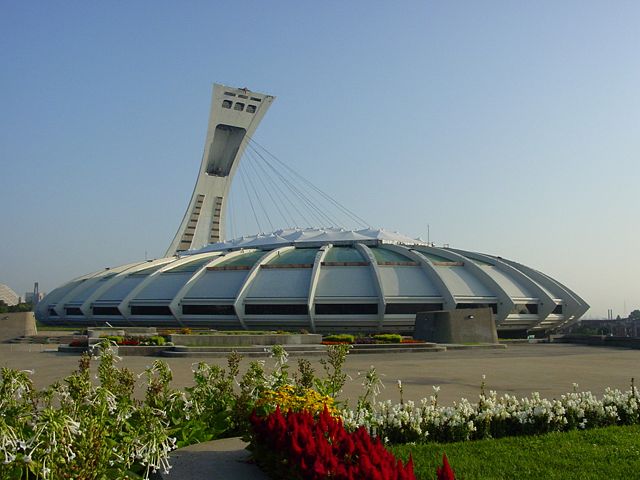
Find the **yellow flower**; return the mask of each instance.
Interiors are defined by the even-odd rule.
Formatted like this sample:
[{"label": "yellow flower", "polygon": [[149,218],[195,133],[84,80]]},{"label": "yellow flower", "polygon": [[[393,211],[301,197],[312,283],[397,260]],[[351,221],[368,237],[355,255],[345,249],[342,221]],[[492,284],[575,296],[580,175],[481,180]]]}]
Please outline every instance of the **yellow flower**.
[{"label": "yellow flower", "polygon": [[334,403],[333,398],[321,395],[313,389],[297,389],[292,385],[286,385],[273,390],[266,390],[257,401],[257,406],[270,406],[274,408],[278,405],[283,412],[293,411],[297,412],[305,410],[315,415],[317,415],[324,410],[325,404],[331,416],[339,416],[338,411]]}]

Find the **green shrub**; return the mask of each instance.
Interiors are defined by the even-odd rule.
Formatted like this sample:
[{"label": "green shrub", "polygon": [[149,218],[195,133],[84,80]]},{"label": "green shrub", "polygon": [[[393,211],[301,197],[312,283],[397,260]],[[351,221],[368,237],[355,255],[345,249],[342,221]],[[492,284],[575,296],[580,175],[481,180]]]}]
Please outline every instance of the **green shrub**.
[{"label": "green shrub", "polygon": [[149,340],[150,344],[160,346],[165,345],[166,341],[164,337],[162,336],[153,336],[149,338]]},{"label": "green shrub", "polygon": [[384,343],[401,343],[402,339],[402,336],[398,334],[378,334],[373,336],[374,339],[379,342]]},{"label": "green shrub", "polygon": [[354,343],[355,339],[354,335],[348,334],[335,334],[331,335],[328,335],[323,337],[323,341],[334,342],[339,342]]},{"label": "green shrub", "polygon": [[106,339],[119,345],[124,341],[124,337],[122,336],[109,335],[101,338],[106,338]]}]

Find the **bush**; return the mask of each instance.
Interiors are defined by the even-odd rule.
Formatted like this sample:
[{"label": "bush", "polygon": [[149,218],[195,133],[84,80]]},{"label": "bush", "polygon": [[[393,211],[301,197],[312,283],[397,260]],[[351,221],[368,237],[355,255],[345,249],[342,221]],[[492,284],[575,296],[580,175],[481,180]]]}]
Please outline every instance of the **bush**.
[{"label": "bush", "polygon": [[162,346],[166,344],[166,341],[164,337],[162,336],[153,336],[149,338],[149,343],[152,345]]},{"label": "bush", "polygon": [[373,336],[373,337],[377,342],[384,343],[401,343],[402,339],[402,336],[398,334],[378,334]]},{"label": "bush", "polygon": [[323,341],[331,342],[335,342],[354,343],[355,339],[354,335],[348,334],[335,334],[331,335],[328,335],[323,337]]},{"label": "bush", "polygon": [[[96,385],[90,372],[91,358],[86,354],[81,358],[79,369],[64,379],[41,391],[36,390],[27,372],[4,368],[0,369],[0,479],[29,478],[47,480],[70,478],[96,479],[101,478],[149,478],[152,470],[169,470],[168,453],[175,448],[176,440],[168,435],[168,417],[145,401],[141,402],[132,398],[135,385],[135,375],[126,369],[117,369],[114,365],[116,360],[109,342],[105,341],[96,348],[101,351]],[[180,413],[185,407],[180,404]]]},{"label": "bush", "polygon": [[118,345],[122,344],[124,340],[124,337],[122,336],[109,335],[107,336],[101,337],[107,339],[108,341],[116,343]]}]

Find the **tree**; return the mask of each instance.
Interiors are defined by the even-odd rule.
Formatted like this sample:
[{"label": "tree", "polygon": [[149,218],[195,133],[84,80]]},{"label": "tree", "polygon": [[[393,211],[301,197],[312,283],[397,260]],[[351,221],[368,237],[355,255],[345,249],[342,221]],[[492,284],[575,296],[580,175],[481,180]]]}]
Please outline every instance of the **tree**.
[{"label": "tree", "polygon": [[631,320],[640,320],[640,310],[636,309],[631,312],[630,313],[628,317]]},{"label": "tree", "polygon": [[32,303],[28,302],[19,303],[15,305],[8,306],[5,302],[0,300],[0,313],[28,312],[32,311],[33,307]]}]

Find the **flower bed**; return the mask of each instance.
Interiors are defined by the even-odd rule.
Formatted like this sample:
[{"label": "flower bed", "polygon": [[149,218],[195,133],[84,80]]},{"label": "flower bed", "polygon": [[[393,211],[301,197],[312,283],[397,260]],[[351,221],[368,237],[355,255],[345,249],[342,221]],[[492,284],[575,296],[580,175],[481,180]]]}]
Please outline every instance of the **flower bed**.
[{"label": "flower bed", "polygon": [[574,391],[552,400],[544,399],[536,392],[522,399],[506,394],[499,396],[493,391],[485,394],[483,383],[477,404],[464,399],[450,407],[439,406],[437,399],[437,386],[435,394],[418,402],[409,401],[396,404],[390,401],[369,403],[366,407],[343,411],[343,418],[348,429],[353,430],[364,426],[371,434],[375,433],[390,443],[427,442],[435,441],[446,442],[525,435],[535,435],[550,432],[557,432],[614,425],[630,425],[640,423],[640,395],[634,384],[628,391],[607,388],[601,400],[590,392],[578,392],[575,384]]},{"label": "flower bed", "polygon": [[256,408],[266,408],[267,411],[278,409],[295,412],[306,411],[316,415],[320,414],[323,410],[327,409],[331,415],[338,416],[339,412],[332,397],[320,394],[312,388],[300,388],[296,389],[293,385],[284,385],[275,389],[264,390],[256,402]]},{"label": "flower bed", "polygon": [[106,339],[114,343],[119,346],[164,346],[167,342],[165,337],[159,335],[149,336],[116,336],[110,335],[101,337],[102,339]]},{"label": "flower bed", "polygon": [[279,407],[275,411],[264,418],[253,414],[250,419],[252,427],[252,439],[250,447],[258,463],[277,478],[313,480],[328,479],[344,480],[359,479],[382,480],[415,480],[411,458],[405,465],[384,448],[379,439],[372,439],[364,427],[348,433],[344,428],[341,420],[332,416],[326,407],[317,419],[308,411],[293,412],[283,415]]},{"label": "flower bed", "polygon": [[[340,442],[342,450],[325,452],[327,446],[317,447],[325,440],[311,436],[306,441],[322,453],[317,472],[335,473],[342,462],[347,475],[351,468],[360,475],[368,466],[360,466],[358,458],[341,456],[345,451],[353,453],[351,441],[379,450],[379,444],[446,442],[580,430],[611,425],[640,425],[640,396],[633,383],[628,391],[607,389],[601,398],[577,390],[550,401],[535,393],[522,399],[486,390],[483,380],[477,403],[463,399],[452,406],[439,406],[437,386],[433,395],[419,402],[403,401],[402,383],[398,381],[400,403],[376,401],[381,382],[374,366],[359,376],[365,389],[353,409],[338,400],[347,376],[343,369],[350,345],[335,345],[327,348],[327,357],[319,360],[324,372],[318,376],[307,359],[299,358],[297,371],[289,374],[288,354],[280,344],[271,348],[276,367],[267,370],[263,361],[252,361],[244,373],[240,372],[240,354],[229,354],[226,368],[201,362],[193,367],[194,385],[183,391],[171,388],[172,373],[166,363],[158,360],[143,373],[142,386],[132,371],[115,368],[114,347],[106,340],[101,344],[96,384],[90,371],[90,357],[82,356],[78,371],[42,391],[35,390],[28,373],[4,368],[0,370],[0,478],[104,478],[124,478],[132,472],[146,478],[153,469],[168,469],[168,454],[171,449],[226,436],[235,436],[256,431],[254,410],[263,419],[278,411],[322,417],[326,431],[330,415],[333,430],[346,430],[329,442],[331,449]],[[295,446],[304,448],[299,437],[290,447],[306,463],[295,466],[300,479],[316,464],[312,448],[299,453]],[[324,430],[299,416],[290,419],[304,435]],[[143,400],[133,399],[133,390],[146,392]],[[273,457],[276,466],[282,464],[282,458]],[[283,420],[276,416],[274,422],[281,424]]]},{"label": "flower bed", "polygon": [[350,334],[334,334],[324,336],[323,339],[322,344],[328,345],[349,344],[361,344],[365,345],[370,344],[411,343],[424,343],[424,341],[405,338],[398,334],[378,334],[362,336],[357,336]]}]

